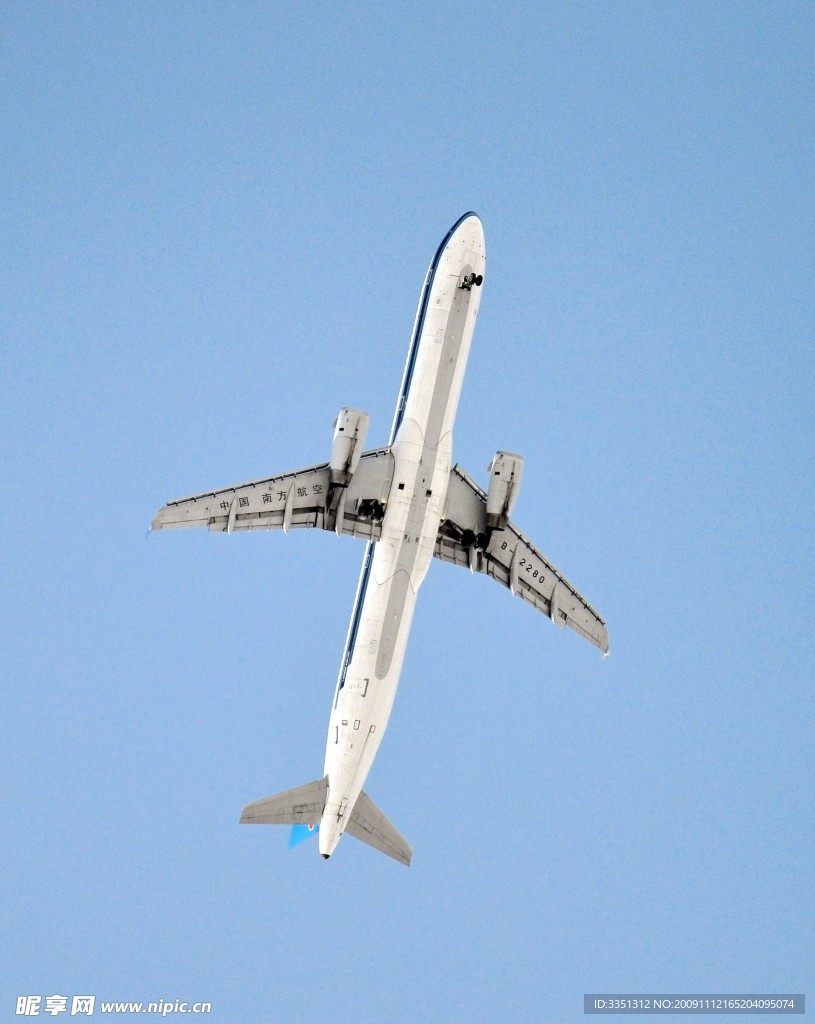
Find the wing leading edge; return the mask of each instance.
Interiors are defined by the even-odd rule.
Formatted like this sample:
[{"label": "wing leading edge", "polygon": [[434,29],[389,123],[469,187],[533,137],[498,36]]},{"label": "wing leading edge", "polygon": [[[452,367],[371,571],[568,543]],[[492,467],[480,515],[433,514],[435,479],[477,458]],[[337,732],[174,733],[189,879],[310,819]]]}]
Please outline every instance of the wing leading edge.
[{"label": "wing leading edge", "polygon": [[[550,563],[524,534],[510,520],[503,530],[486,531],[486,493],[457,465],[451,472],[446,505],[446,516],[442,521],[434,552],[440,560],[463,566],[490,576],[549,617],[555,624],[570,628],[605,653],[610,651],[605,621],[557,568]],[[488,536],[489,540],[484,548],[476,547],[475,538]]]}]

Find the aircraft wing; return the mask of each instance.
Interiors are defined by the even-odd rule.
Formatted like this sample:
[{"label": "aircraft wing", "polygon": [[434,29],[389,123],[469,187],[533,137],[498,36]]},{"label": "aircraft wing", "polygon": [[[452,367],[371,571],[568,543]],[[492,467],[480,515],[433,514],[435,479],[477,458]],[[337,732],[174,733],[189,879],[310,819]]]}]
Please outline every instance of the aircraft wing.
[{"label": "aircraft wing", "polygon": [[434,552],[435,556],[444,561],[463,566],[492,577],[549,617],[556,624],[569,627],[605,653],[610,652],[605,620],[595,611],[573,586],[510,521],[504,530],[494,530],[485,549],[477,550],[472,539],[479,535],[486,536],[486,493],[456,465],[450,474],[445,517],[442,521]]},{"label": "aircraft wing", "polygon": [[377,541],[381,533],[381,508],[390,490],[394,461],[389,447],[363,453],[348,487],[331,487],[329,463],[168,502],[156,515],[151,524],[152,530],[191,527],[205,527],[212,531],[265,530],[316,527]]}]

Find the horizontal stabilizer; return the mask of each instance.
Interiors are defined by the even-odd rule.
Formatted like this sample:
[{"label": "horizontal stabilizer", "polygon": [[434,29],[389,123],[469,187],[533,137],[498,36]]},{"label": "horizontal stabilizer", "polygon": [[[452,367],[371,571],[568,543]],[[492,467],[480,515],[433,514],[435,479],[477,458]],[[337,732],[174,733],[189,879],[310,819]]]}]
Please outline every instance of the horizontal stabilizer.
[{"label": "horizontal stabilizer", "polygon": [[361,792],[357,800],[349,823],[346,829],[347,833],[409,867],[412,857],[412,849],[404,838],[389,821],[365,792]]},{"label": "horizontal stabilizer", "polygon": [[248,804],[242,811],[240,822],[245,823],[314,825],[320,822],[325,806],[328,787],[328,781],[326,777],[307,784]]}]

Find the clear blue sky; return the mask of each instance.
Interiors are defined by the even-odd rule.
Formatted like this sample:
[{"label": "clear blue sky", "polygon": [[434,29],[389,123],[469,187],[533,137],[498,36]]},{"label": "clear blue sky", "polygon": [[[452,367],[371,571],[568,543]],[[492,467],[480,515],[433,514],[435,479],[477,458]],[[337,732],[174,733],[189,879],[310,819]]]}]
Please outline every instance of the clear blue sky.
[{"label": "clear blue sky", "polygon": [[[4,531],[2,582],[3,915],[0,1016],[10,1019],[17,994],[97,994],[99,998],[211,1000],[213,1022],[581,1021],[584,991],[804,991],[815,1000],[813,780],[813,52],[815,17],[811,3],[454,4],[5,4],[0,15],[0,269]],[[438,240],[468,208],[483,218],[489,266],[455,436],[457,460],[480,481],[496,448],[523,452],[527,464],[515,520],[609,620],[610,660],[484,579],[435,563],[422,591],[395,712],[367,788],[416,851],[409,871],[347,837],[327,865],[311,843],[289,853],[284,830],[238,827],[245,802],[316,778],[363,545],[321,533],[218,536],[192,531],[144,536],[154,511],[168,499],[325,460],[341,404],[369,410],[372,446],[386,441],[420,287]]]}]

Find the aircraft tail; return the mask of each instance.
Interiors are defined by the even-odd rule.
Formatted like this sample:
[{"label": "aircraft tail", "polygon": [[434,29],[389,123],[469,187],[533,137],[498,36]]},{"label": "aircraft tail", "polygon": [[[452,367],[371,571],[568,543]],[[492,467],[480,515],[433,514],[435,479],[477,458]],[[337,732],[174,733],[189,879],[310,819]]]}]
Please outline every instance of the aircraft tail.
[{"label": "aircraft tail", "polygon": [[[258,824],[289,824],[295,826],[318,826],[324,812],[328,790],[328,778],[324,778],[251,803],[244,807],[240,819],[241,823]],[[409,867],[412,857],[412,849],[404,838],[389,821],[365,792],[361,792],[357,800],[345,831],[359,840]],[[293,831],[291,846],[312,831],[307,829]]]}]

